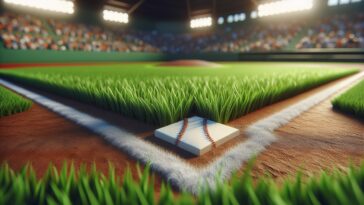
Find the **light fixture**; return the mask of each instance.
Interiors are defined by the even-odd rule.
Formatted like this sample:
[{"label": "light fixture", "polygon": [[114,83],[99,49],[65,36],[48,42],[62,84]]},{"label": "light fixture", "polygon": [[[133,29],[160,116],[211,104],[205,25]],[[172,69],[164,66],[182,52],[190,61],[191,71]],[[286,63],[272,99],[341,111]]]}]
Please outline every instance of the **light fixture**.
[{"label": "light fixture", "polygon": [[251,18],[254,19],[258,17],[258,12],[256,11],[252,11],[250,15]]},{"label": "light fixture", "polygon": [[334,6],[338,5],[339,0],[328,0],[328,6]]},{"label": "light fixture", "polygon": [[229,15],[227,18],[227,22],[230,23],[231,23],[235,20],[234,19],[233,15]]},{"label": "light fixture", "polygon": [[234,17],[234,22],[236,22],[240,21],[240,15],[239,14],[235,14]]},{"label": "light fixture", "polygon": [[208,27],[212,25],[212,19],[209,15],[208,17],[196,18],[191,20],[190,22],[190,26],[191,28],[195,28]]},{"label": "light fixture", "polygon": [[340,0],[340,4],[349,4],[350,0]]},{"label": "light fixture", "polygon": [[217,22],[219,23],[217,24],[221,24],[220,25],[224,23],[224,17],[219,17]]},{"label": "light fixture", "polygon": [[102,13],[103,13],[103,19],[107,21],[115,22],[120,23],[128,23],[129,21],[129,16],[128,14],[123,12],[110,10],[106,9],[104,9]]},{"label": "light fixture", "polygon": [[240,16],[240,21],[244,21],[246,18],[246,14],[244,13],[239,14]]},{"label": "light fixture", "polygon": [[74,5],[73,1],[65,0],[5,0],[3,1],[7,4],[12,4],[22,6],[39,9],[55,12],[70,14],[74,13]]},{"label": "light fixture", "polygon": [[235,13],[237,14],[232,14],[226,17],[227,21],[227,23],[230,23],[244,21],[246,18],[246,14],[244,13]]},{"label": "light fixture", "polygon": [[274,15],[292,12],[307,10],[311,9],[313,6],[313,0],[283,0],[279,1],[262,4],[258,6],[258,16],[261,17]]}]

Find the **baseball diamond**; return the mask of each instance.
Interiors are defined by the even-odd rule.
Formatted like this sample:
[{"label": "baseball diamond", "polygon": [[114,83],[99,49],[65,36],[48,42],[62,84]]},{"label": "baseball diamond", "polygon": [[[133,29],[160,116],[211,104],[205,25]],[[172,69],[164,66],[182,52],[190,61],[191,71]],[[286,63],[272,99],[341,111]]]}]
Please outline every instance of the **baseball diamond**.
[{"label": "baseball diamond", "polygon": [[305,204],[310,205],[363,204],[364,198],[364,62],[364,1],[360,0],[196,0],[103,0],[1,0],[0,8],[0,204],[28,205],[33,204],[83,204],[88,205],[109,204],[249,204],[253,205],[272,204]]}]

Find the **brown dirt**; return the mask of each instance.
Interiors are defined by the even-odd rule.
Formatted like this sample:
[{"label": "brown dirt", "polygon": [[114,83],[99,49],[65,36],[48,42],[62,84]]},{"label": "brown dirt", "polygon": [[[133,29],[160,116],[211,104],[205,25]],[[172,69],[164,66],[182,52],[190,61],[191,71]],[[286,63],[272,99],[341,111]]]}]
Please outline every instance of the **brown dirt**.
[{"label": "brown dirt", "polygon": [[275,134],[280,138],[277,142],[272,144],[267,150],[258,156],[253,172],[256,177],[267,173],[280,181],[288,176],[294,176],[300,170],[305,176],[309,176],[322,170],[330,170],[337,168],[344,171],[350,164],[359,165],[364,159],[364,121],[356,118],[352,116],[340,113],[332,109],[331,98],[330,98],[301,115],[288,124],[278,129]]},{"label": "brown dirt", "polygon": [[[32,163],[35,170],[39,176],[43,175],[46,170],[49,163],[51,162],[60,168],[65,160],[74,162],[77,168],[80,164],[85,164],[90,167],[96,161],[97,168],[105,174],[108,174],[108,162],[114,163],[117,175],[122,176],[128,166],[133,170],[134,177],[137,178],[136,171],[136,162],[116,148],[110,145],[98,136],[79,126],[36,104],[33,105],[28,111],[10,116],[0,118],[0,162],[8,162],[13,169],[18,170],[28,162]],[[156,190],[159,190],[161,181],[160,177],[156,176]]]},{"label": "brown dirt", "polygon": [[171,61],[162,63],[157,66],[183,66],[200,67],[218,67],[222,65],[215,63],[207,61],[201,60],[174,60],[176,61]]}]

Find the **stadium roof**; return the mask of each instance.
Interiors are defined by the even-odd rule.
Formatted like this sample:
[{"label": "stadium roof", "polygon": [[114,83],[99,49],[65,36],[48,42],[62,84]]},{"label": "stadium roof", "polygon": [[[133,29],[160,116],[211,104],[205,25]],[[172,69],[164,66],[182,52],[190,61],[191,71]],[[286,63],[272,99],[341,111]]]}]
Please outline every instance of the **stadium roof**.
[{"label": "stadium roof", "polygon": [[[96,10],[101,9],[105,5],[109,4],[127,10],[131,9],[135,5],[139,3],[137,2],[143,1],[137,9],[133,12],[133,16],[141,17],[156,20],[184,20],[188,19],[189,13],[187,0],[119,0],[76,0],[76,6],[80,6],[86,8],[91,8]],[[248,11],[254,8],[255,2],[258,0],[189,0],[190,13],[192,16],[202,14],[206,12],[213,14],[214,3],[215,5],[215,12],[217,16],[240,12]]]}]

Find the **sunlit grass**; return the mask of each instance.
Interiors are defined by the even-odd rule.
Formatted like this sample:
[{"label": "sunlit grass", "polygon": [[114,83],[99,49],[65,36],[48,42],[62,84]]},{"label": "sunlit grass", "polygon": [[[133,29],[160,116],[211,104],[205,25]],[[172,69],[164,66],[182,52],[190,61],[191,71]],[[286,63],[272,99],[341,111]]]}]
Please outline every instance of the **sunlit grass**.
[{"label": "sunlit grass", "polygon": [[0,117],[6,116],[21,112],[28,110],[31,106],[32,102],[20,96],[1,86],[0,87]]},{"label": "sunlit grass", "polygon": [[363,80],[352,88],[333,100],[332,103],[335,109],[341,110],[347,113],[360,117],[364,119],[364,80]]}]

